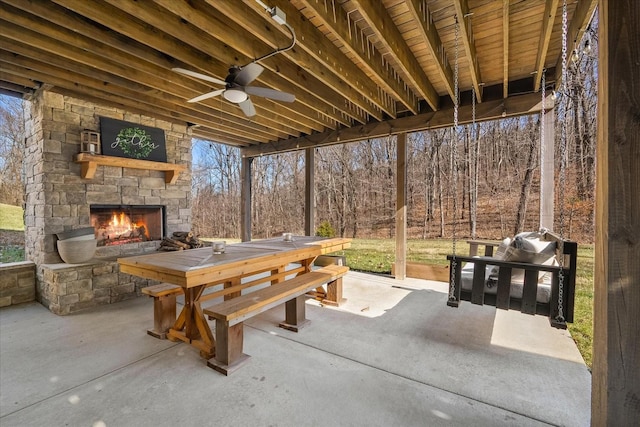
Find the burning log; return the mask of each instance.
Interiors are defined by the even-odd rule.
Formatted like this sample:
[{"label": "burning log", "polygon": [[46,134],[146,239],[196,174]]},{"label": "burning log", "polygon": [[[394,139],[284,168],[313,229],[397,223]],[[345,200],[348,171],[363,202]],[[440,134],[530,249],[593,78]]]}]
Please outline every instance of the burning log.
[{"label": "burning log", "polygon": [[171,238],[167,237],[163,239],[160,246],[158,250],[171,251],[199,248],[204,246],[202,242],[198,238],[194,236],[192,232],[174,232]]}]

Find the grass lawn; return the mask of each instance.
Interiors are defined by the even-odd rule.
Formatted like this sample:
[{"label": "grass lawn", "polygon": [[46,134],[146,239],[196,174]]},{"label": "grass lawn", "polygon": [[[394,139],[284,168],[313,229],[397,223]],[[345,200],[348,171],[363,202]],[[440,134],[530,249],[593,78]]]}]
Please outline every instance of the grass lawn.
[{"label": "grass lawn", "polygon": [[[574,323],[569,325],[569,330],[589,369],[592,365],[593,311],[593,287],[594,253],[593,245],[579,245],[577,265],[576,294],[574,314]],[[390,274],[392,264],[395,260],[394,251],[395,243],[394,239],[353,239],[351,248],[343,251],[347,258],[347,265],[354,270],[369,272]],[[452,253],[452,244],[451,240],[436,239],[438,240],[408,240],[407,260],[411,261],[418,261],[430,264],[447,265],[446,255]],[[468,254],[468,248],[465,242],[458,242],[456,251],[460,254]]]},{"label": "grass lawn", "polygon": [[0,203],[0,229],[7,230],[13,230],[24,231],[23,210],[20,206],[13,206],[5,204]]}]

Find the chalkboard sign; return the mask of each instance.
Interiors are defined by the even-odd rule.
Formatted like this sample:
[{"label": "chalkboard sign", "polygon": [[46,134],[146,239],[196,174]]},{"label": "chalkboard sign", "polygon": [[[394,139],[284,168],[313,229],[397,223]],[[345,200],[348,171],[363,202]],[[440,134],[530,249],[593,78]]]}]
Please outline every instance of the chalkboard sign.
[{"label": "chalkboard sign", "polygon": [[165,137],[163,129],[161,129],[109,118],[100,117],[101,139],[102,155],[122,157],[162,162],[167,162]]}]

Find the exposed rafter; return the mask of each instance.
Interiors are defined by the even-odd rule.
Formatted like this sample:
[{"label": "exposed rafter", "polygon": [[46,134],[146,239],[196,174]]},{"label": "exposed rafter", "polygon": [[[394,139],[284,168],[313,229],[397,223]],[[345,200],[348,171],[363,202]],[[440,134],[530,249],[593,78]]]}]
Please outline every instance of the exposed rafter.
[{"label": "exposed rafter", "polygon": [[[343,9],[334,3],[330,7],[326,7],[326,2],[317,0],[299,0],[298,2],[311,11],[340,41],[361,63],[368,71],[376,77],[376,82],[399,101],[410,111],[414,113],[418,113],[418,105],[416,96],[393,71],[385,62],[378,50],[370,47],[369,43],[348,16]],[[281,8],[292,7],[287,0],[274,0],[274,4]],[[335,67],[343,68],[343,62],[336,62]],[[312,25],[308,22],[303,20],[308,25]]]},{"label": "exposed rafter", "polygon": [[415,86],[415,90],[422,96],[433,110],[439,109],[439,97],[428,78],[408,46],[392,19],[384,8],[381,8],[377,1],[371,0],[351,0],[359,6],[359,10],[365,20],[376,35],[381,43],[384,44],[396,61],[398,65],[402,70],[405,78]]},{"label": "exposed rafter", "polygon": [[[448,121],[453,93],[452,59],[453,23],[456,18],[461,25],[459,88],[463,94],[461,109],[467,108],[472,88],[483,103],[500,101],[509,106],[512,98],[524,93],[533,93],[542,72],[531,78],[532,71],[547,68],[547,81],[554,81],[553,60],[561,48],[557,11],[553,24],[550,19],[556,1],[479,1],[457,0],[161,0],[130,1],[114,0],[0,0],[0,93],[26,98],[43,89],[179,124],[189,124],[193,136],[248,149],[277,151],[312,141],[324,141],[328,135],[348,135],[352,129],[374,129],[393,133],[396,126],[419,129]],[[291,103],[251,94],[257,115],[247,117],[238,105],[219,96],[189,103],[192,98],[221,89],[232,65],[243,66],[258,58],[265,69],[250,85],[292,93],[296,100]],[[569,49],[574,49],[586,27],[598,0],[572,0],[568,2]],[[294,29],[298,42],[285,50],[267,58],[263,56],[289,46],[292,40],[288,27],[277,24],[284,19]],[[171,71],[175,67],[195,71],[206,78]],[[436,115],[425,115],[435,108]]]},{"label": "exposed rafter", "polygon": [[460,31],[460,36],[467,61],[469,65],[473,87],[476,93],[478,102],[482,102],[483,97],[482,86],[482,80],[478,61],[476,51],[471,25],[471,18],[470,10],[468,6],[467,0],[455,0],[453,1],[458,19]]},{"label": "exposed rafter", "polygon": [[406,4],[413,18],[420,24],[419,28],[426,45],[437,64],[437,69],[441,79],[443,80],[447,91],[452,100],[455,98],[453,76],[453,72],[447,59],[443,44],[433,22],[432,17],[425,0],[408,0]]},{"label": "exposed rafter", "polygon": [[549,45],[557,12],[559,0],[546,0],[545,5],[545,9],[538,48],[534,81],[534,91],[538,91],[540,87],[543,69],[544,69]]},{"label": "exposed rafter", "polygon": [[[295,49],[285,51],[268,60],[279,65],[283,57],[294,63],[304,64],[304,70],[328,87],[334,89],[315,95],[325,98],[335,97],[336,92],[377,120],[382,119],[384,111],[391,116],[395,116],[395,104],[388,102],[361,70],[346,58],[341,58],[345,56],[333,46],[333,50],[326,53],[320,49],[332,47],[328,43],[315,51],[306,48],[305,40],[314,39],[322,40],[318,35],[314,36],[313,31],[318,31],[313,26],[297,30],[297,21],[292,18],[288,20],[296,33],[309,34],[306,38],[296,43]],[[229,34],[237,42],[238,37],[243,38],[242,31],[249,33],[246,37],[255,37],[266,45],[265,53],[286,45],[290,40],[291,34],[282,26],[273,21],[254,0],[246,5],[236,0],[207,0],[206,2],[224,15],[230,17],[241,30],[240,34]],[[204,1],[194,0],[188,4],[167,0],[154,0],[184,19],[188,19],[204,31],[208,31],[208,24],[204,10],[206,6]],[[332,65],[325,60],[337,55],[335,61],[342,61],[351,74],[349,79],[335,72],[331,73],[325,71]],[[256,7],[253,11],[249,6]],[[233,11],[240,12],[232,15]]]},{"label": "exposed rafter", "polygon": [[509,36],[510,24],[510,15],[509,0],[503,0],[502,26],[503,26],[503,87],[503,98],[507,98],[509,93],[509,48],[510,40]]}]

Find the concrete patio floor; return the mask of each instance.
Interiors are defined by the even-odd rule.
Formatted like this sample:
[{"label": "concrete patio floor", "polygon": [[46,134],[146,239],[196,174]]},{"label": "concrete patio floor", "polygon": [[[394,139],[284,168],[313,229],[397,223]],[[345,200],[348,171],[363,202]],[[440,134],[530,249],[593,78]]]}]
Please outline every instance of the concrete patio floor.
[{"label": "concrete patio floor", "polygon": [[338,308],[322,307],[315,301],[307,301],[307,317],[312,322],[297,334],[277,327],[284,314],[281,306],[245,322],[245,352],[251,356],[248,363],[227,378],[207,367],[197,350],[187,344],[158,340],[145,333],[152,324],[152,300],[143,297],[62,317],[53,314],[36,302],[0,309],[0,426],[22,426],[419,426],[462,425],[485,426],[508,425],[518,426],[541,425],[586,426],[590,423],[591,376],[568,332],[551,328],[547,319],[463,303],[459,309],[446,307],[447,284],[413,279],[402,281],[350,271],[344,282],[345,304]]}]

